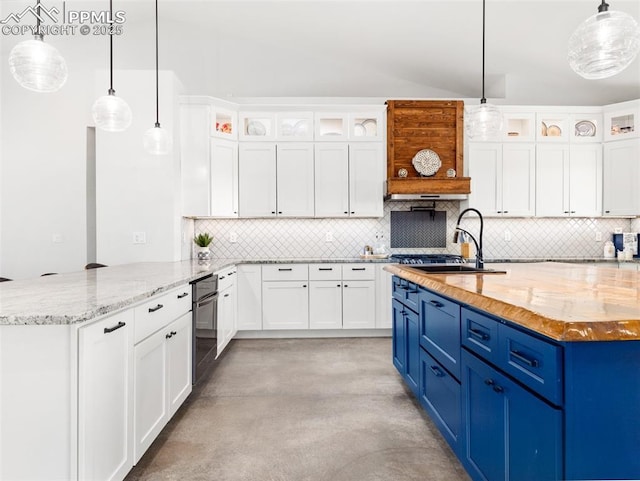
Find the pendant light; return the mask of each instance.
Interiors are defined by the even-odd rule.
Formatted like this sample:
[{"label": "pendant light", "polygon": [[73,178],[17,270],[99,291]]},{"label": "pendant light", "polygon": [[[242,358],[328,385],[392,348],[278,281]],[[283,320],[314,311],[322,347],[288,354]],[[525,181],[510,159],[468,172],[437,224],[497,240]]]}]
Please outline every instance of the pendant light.
[{"label": "pendant light", "polygon": [[37,17],[36,34],[34,39],[20,42],[10,51],[9,60],[10,70],[13,76],[21,86],[31,91],[47,93],[59,90],[66,83],[68,72],[66,62],[56,48],[49,44],[44,42],[44,36],[40,31],[40,19],[41,7],[40,0],[38,0],[36,7],[38,13]]},{"label": "pendant light", "polygon": [[619,73],[631,64],[640,50],[640,27],[633,17],[623,12],[608,10],[609,5],[603,0],[598,7],[598,13],[585,20],[575,31],[570,38],[568,44],[568,60],[571,67],[576,73],[587,79],[600,79],[610,77]]},{"label": "pendant light", "polygon": [[156,79],[156,121],[154,126],[145,132],[143,141],[145,150],[150,154],[159,155],[165,155],[171,152],[172,142],[171,136],[167,130],[162,128],[159,122],[159,86],[158,53],[158,0],[155,0],[155,39],[156,65],[155,69]]},{"label": "pendant light", "polygon": [[113,87],[113,13],[112,0],[110,0],[110,22],[111,27],[110,32],[110,87],[107,95],[97,99],[93,105],[92,110],[92,115],[97,128],[107,131],[117,132],[126,130],[131,125],[132,119],[132,113],[130,108],[124,100],[115,96],[115,91]]},{"label": "pendant light", "polygon": [[483,0],[482,31],[482,97],[479,105],[471,109],[469,114],[466,119],[466,127],[467,135],[474,140],[488,140],[498,136],[502,127],[502,115],[497,107],[487,103],[485,96],[485,0]]}]

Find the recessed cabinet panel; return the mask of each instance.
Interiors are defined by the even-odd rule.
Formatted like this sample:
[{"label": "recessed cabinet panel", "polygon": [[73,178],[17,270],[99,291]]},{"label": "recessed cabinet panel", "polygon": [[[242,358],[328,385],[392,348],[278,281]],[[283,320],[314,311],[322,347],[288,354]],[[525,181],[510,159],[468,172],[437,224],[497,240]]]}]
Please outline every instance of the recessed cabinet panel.
[{"label": "recessed cabinet panel", "polygon": [[569,145],[541,145],[537,147],[536,158],[536,215],[540,217],[547,216],[566,216],[570,214],[569,209]]},{"label": "recessed cabinet panel", "polygon": [[569,204],[571,215],[585,217],[594,217],[602,215],[602,193],[603,177],[602,148],[599,143],[587,145],[574,145],[570,146],[569,169]]},{"label": "recessed cabinet panel", "polygon": [[277,149],[277,215],[285,217],[314,217],[314,157],[313,144],[295,144],[278,144]]},{"label": "recessed cabinet panel", "polygon": [[347,143],[315,144],[314,180],[315,184],[315,217],[349,217],[349,152]]},{"label": "recessed cabinet panel", "polygon": [[227,217],[231,218],[238,217],[238,148],[237,143],[223,140],[213,139],[210,146],[211,156],[211,216],[216,217]]},{"label": "recessed cabinet panel", "polygon": [[193,105],[180,105],[180,140],[181,162],[182,202],[182,215],[187,216],[210,216],[210,139],[209,128],[211,116],[211,107],[207,105]]},{"label": "recessed cabinet panel", "polygon": [[239,192],[240,196],[239,207],[239,213],[241,217],[276,217],[276,145],[271,143],[240,144],[239,153]]},{"label": "recessed cabinet panel", "polygon": [[640,202],[639,189],[640,185],[638,159],[640,155],[640,139],[630,139],[618,142],[608,142],[604,144],[603,175],[603,210],[605,216],[634,216],[640,213]]},{"label": "recessed cabinet panel", "polygon": [[309,327],[312,329],[338,329],[342,328],[342,310],[343,306],[342,283],[340,280],[320,280],[320,281],[310,281],[309,300]]},{"label": "recessed cabinet panel", "polygon": [[479,210],[486,216],[496,216],[501,209],[502,203],[502,193],[498,183],[501,181],[502,149],[501,144],[493,143],[473,143],[470,145],[468,162],[469,174],[471,181],[471,192],[469,196],[469,206],[473,207]]},{"label": "recessed cabinet panel", "polygon": [[361,144],[350,144],[349,149],[349,191],[350,215],[360,217],[383,217],[384,170],[383,147],[381,143],[363,143]]}]

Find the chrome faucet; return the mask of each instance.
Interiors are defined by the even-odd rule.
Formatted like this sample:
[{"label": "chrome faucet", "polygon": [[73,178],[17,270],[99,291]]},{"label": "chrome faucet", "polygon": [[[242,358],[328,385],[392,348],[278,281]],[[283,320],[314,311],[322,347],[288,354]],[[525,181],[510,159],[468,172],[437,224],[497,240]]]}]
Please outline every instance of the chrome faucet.
[{"label": "chrome faucet", "polygon": [[[477,269],[484,269],[484,263],[482,250],[483,240],[483,217],[479,210],[472,208],[467,208],[461,212],[458,218],[453,239],[453,243],[458,243],[460,231],[466,234],[472,239],[476,249],[476,260],[475,265]],[[470,211],[476,212],[480,220],[479,241],[470,233],[467,230],[460,228],[460,222],[463,216]]]}]

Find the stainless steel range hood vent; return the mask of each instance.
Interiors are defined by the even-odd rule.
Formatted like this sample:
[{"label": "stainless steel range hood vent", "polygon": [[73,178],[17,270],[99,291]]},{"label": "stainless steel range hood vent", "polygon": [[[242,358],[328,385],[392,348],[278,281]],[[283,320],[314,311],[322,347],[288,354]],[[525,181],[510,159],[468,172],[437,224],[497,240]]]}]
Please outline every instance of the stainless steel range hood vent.
[{"label": "stainless steel range hood vent", "polygon": [[428,200],[432,201],[443,200],[468,200],[468,194],[441,193],[441,194],[426,194],[392,194],[387,196],[387,200],[396,201],[405,201]]}]

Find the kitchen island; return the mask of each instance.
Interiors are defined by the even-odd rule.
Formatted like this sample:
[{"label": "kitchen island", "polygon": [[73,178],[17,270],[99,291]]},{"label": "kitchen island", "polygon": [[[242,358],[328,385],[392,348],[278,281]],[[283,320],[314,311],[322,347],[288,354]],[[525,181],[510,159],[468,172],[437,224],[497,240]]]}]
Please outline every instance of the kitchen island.
[{"label": "kitchen island", "polygon": [[640,441],[640,293],[640,277],[637,272],[580,264],[542,263],[538,264],[500,264],[506,274],[426,274],[409,266],[391,265],[384,268],[393,274],[394,324],[394,363],[474,480],[535,480],[640,479],[640,460],[636,454]]}]

